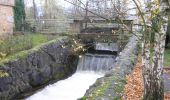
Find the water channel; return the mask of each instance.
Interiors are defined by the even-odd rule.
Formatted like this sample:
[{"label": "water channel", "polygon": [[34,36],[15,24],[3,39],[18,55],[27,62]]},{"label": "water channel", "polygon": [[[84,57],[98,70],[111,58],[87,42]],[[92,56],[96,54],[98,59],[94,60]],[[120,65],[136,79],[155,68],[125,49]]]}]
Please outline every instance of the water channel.
[{"label": "water channel", "polygon": [[[79,57],[79,62],[77,66],[77,70],[75,74],[68,78],[64,80],[59,81],[53,84],[51,84],[47,86],[43,89],[39,91],[33,95],[27,98],[26,100],[76,100],[84,96],[85,93],[87,89],[89,89],[90,86],[94,84],[97,79],[104,76],[105,72],[109,70],[114,63],[116,55],[102,54],[97,54],[87,53],[84,55]],[[102,49],[103,51],[103,48]]]}]

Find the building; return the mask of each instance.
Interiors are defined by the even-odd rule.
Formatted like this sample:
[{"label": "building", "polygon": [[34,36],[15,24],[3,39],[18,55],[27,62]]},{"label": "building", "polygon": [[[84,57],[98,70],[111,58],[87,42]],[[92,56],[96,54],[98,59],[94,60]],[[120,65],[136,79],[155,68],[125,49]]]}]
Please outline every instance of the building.
[{"label": "building", "polygon": [[14,20],[14,15],[13,11],[14,1],[16,0],[0,0],[0,37],[1,39],[6,37],[12,34],[13,34]]}]

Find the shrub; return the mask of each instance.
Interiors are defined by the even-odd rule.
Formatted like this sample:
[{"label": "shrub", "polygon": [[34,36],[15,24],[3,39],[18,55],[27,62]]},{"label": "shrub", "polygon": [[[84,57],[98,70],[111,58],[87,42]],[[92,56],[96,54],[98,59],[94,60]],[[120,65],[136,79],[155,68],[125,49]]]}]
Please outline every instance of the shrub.
[{"label": "shrub", "polygon": [[7,56],[12,55],[21,51],[27,50],[32,48],[43,43],[56,38],[59,36],[44,35],[40,34],[29,34],[25,35],[13,36],[7,39],[2,41],[1,39],[0,44],[0,59],[6,58]]}]

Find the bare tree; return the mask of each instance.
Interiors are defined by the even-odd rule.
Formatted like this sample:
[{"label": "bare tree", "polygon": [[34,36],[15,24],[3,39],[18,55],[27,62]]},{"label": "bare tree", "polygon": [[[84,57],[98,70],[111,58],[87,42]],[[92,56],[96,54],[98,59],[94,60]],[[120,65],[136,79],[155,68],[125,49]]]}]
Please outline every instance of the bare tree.
[{"label": "bare tree", "polygon": [[33,0],[33,11],[35,21],[37,18],[37,7],[35,1],[36,0]]},{"label": "bare tree", "polygon": [[[142,41],[143,39],[142,48],[142,60],[143,70],[144,88],[144,95],[143,99],[146,100],[162,100],[164,99],[164,95],[163,77],[162,78],[163,70],[163,62],[164,56],[165,38],[166,30],[167,26],[166,9],[168,8],[168,4],[167,0],[153,0],[155,1],[147,0],[145,7],[145,15],[143,15],[143,14],[140,7],[136,0],[133,0],[137,7],[142,18],[144,25],[144,31]],[[155,34],[154,47],[151,46],[151,41],[150,43],[151,37],[151,32],[152,30]],[[153,18],[156,18],[156,26],[153,27],[150,25]]]}]

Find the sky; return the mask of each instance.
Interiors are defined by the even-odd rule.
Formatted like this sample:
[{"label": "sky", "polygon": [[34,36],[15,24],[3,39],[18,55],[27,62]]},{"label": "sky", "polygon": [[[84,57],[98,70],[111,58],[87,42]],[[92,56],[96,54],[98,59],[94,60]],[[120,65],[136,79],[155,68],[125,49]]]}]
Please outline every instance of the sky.
[{"label": "sky", "polygon": [[[58,4],[59,5],[65,9],[65,10],[69,9],[72,5],[67,2],[63,0],[56,0]],[[25,3],[27,7],[29,7],[33,6],[32,1],[33,0],[25,0]],[[128,0],[128,5],[129,3],[128,8],[134,8],[135,7],[135,6],[132,0]],[[38,8],[42,8],[40,7],[43,3],[42,2],[42,0],[35,0],[37,7]],[[136,14],[136,10],[134,9],[132,11],[132,9],[127,12],[130,14],[129,18],[132,18],[131,14],[134,14],[132,15]],[[82,1],[84,2],[87,0]],[[41,10],[38,11],[41,12]],[[69,1],[71,0],[67,0]],[[141,2],[141,1],[140,0],[140,2]],[[133,19],[134,19],[134,18],[133,17]]]},{"label": "sky", "polygon": [[[59,2],[57,3],[61,6],[65,8],[68,8],[72,5],[68,3],[63,0],[58,0]],[[33,6],[32,1],[33,0],[25,0],[25,3],[27,7],[29,7]],[[41,0],[35,0],[35,1],[38,7],[39,6],[43,3],[40,3],[43,1]]]},{"label": "sky", "polygon": [[[64,9],[62,10],[66,10],[69,9],[72,5],[67,2],[66,2],[63,0],[55,0],[58,1],[57,4],[58,5]],[[37,8],[38,12],[38,16],[42,16],[43,13],[42,8],[43,2],[42,1],[44,0],[35,0],[35,1]],[[33,0],[24,0],[25,6],[28,8],[33,6]]]}]

